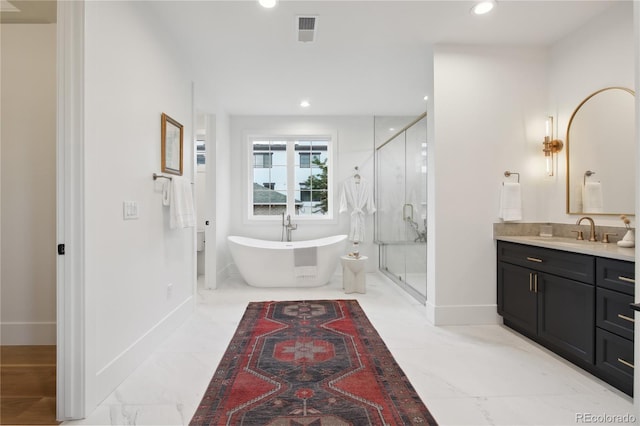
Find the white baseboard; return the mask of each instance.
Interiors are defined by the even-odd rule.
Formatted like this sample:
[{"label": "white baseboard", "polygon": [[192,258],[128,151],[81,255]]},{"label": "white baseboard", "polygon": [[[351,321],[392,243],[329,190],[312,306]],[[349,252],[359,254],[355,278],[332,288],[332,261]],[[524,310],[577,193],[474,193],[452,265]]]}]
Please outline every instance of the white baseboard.
[{"label": "white baseboard", "polygon": [[178,326],[182,324],[195,309],[195,298],[191,296],[160,320],[156,325],[143,335],[105,366],[96,373],[96,401],[99,403],[103,400],[119,385],[144,361],[148,358],[151,354]]},{"label": "white baseboard", "polygon": [[497,324],[501,323],[500,317],[497,313],[497,305],[461,305],[439,306],[434,305],[427,301],[427,317],[429,322],[436,326],[455,325],[478,325]]},{"label": "white baseboard", "polygon": [[5,322],[0,324],[0,343],[3,345],[56,345],[56,321],[49,322]]}]

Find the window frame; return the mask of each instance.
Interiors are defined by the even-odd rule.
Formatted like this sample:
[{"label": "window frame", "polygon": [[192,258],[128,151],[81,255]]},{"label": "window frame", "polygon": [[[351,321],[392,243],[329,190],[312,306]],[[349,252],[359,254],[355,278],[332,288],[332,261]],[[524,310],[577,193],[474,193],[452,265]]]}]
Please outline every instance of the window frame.
[{"label": "window frame", "polygon": [[[333,177],[336,164],[335,155],[337,139],[333,133],[305,134],[285,134],[265,132],[245,134],[244,152],[245,168],[244,178],[246,181],[244,187],[246,192],[245,197],[244,216],[246,223],[281,222],[281,215],[255,215],[253,207],[253,190],[254,168],[253,143],[257,140],[286,141],[287,147],[286,151],[287,159],[287,200],[286,213],[291,215],[292,220],[309,223],[333,223],[336,217],[335,212],[335,206],[336,190]],[[327,213],[323,215],[295,215],[295,201],[296,181],[295,177],[296,157],[300,152],[295,150],[295,142],[308,140],[326,141],[328,165],[327,176]],[[300,187],[300,192],[304,191]]]}]

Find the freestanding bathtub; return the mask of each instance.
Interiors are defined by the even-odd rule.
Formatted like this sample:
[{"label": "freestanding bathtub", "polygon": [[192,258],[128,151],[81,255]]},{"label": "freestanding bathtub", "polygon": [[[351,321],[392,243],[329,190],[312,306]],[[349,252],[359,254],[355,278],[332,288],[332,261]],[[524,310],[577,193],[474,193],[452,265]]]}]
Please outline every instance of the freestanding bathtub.
[{"label": "freestanding bathtub", "polygon": [[234,261],[241,275],[249,285],[257,287],[314,287],[323,285],[328,282],[335,271],[340,257],[345,253],[347,239],[347,235],[338,235],[313,240],[289,242],[269,241],[237,236],[228,236],[228,245]]}]

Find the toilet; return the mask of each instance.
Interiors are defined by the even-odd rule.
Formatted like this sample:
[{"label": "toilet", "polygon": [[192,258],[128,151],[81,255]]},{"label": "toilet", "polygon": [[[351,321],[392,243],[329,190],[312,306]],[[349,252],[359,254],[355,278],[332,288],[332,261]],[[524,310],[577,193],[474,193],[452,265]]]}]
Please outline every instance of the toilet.
[{"label": "toilet", "polygon": [[345,293],[366,293],[366,276],[365,267],[368,256],[361,256],[357,258],[352,256],[345,255],[340,257],[343,268],[343,286]]}]

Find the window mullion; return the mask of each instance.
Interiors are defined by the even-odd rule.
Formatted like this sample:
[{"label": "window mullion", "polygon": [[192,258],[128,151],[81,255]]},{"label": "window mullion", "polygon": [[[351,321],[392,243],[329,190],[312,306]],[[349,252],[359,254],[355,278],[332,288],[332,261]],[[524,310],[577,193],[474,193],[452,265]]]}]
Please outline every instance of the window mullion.
[{"label": "window mullion", "polygon": [[295,216],[295,140],[288,140],[287,143],[287,214],[290,214],[291,216]]}]

